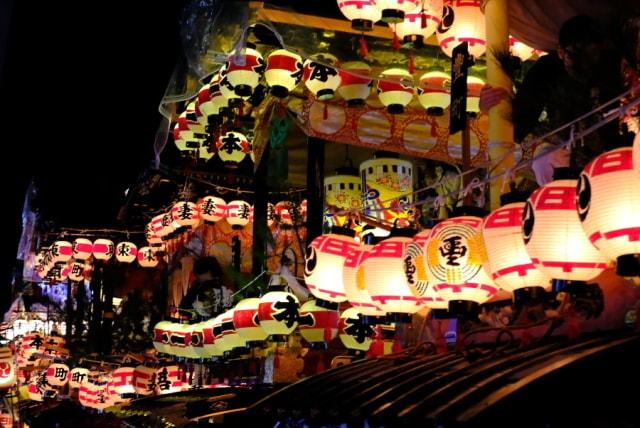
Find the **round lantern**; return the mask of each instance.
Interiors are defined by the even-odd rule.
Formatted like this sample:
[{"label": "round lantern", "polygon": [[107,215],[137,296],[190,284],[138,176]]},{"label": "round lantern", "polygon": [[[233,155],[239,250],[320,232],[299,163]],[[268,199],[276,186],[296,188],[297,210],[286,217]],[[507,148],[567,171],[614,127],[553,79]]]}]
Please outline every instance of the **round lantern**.
[{"label": "round lantern", "polygon": [[316,300],[311,299],[304,303],[300,308],[299,324],[298,328],[302,336],[310,345],[314,349],[326,349],[329,342],[337,336],[338,330],[339,313],[336,308],[332,309],[318,305]]},{"label": "round lantern", "polygon": [[479,77],[475,76],[469,75],[467,79],[467,112],[471,112],[476,113],[480,111],[479,103],[480,99],[480,94],[481,90],[485,83],[483,79]]},{"label": "round lantern", "polygon": [[206,196],[200,201],[199,208],[200,213],[204,221],[209,224],[214,223],[224,218],[225,218],[227,207],[226,202],[221,198],[213,196]]},{"label": "round lantern", "polygon": [[424,229],[413,237],[413,242],[407,246],[404,256],[405,265],[404,266],[408,284],[415,295],[419,296],[423,304],[431,309],[442,310],[448,309],[448,302],[440,297],[428,281],[427,271],[424,254],[426,250],[426,245],[432,229]]},{"label": "round lantern", "polygon": [[315,54],[304,62],[303,73],[303,78],[306,86],[318,100],[324,101],[332,99],[336,90],[341,85],[341,77],[337,70],[338,60],[334,55],[326,54]]},{"label": "round lantern", "polygon": [[576,196],[577,180],[556,180],[536,190],[527,201],[523,217],[523,234],[527,252],[538,269],[555,280],[563,280],[555,284],[561,286],[567,281],[588,281],[599,275],[607,266],[606,258],[596,249],[585,234],[577,211]]},{"label": "round lantern", "polygon": [[633,153],[629,146],[604,153],[591,161],[584,169],[579,178],[577,200],[579,217],[586,235],[593,245],[610,260],[617,260],[617,273],[622,276],[640,276],[640,205],[640,182],[633,166]]},{"label": "round lantern", "polygon": [[356,307],[347,309],[340,315],[338,327],[338,335],[344,346],[350,350],[361,351],[365,352],[369,350],[372,342],[372,337],[374,332],[372,327],[363,322],[363,316]]},{"label": "round lantern", "polygon": [[210,83],[206,83],[199,89],[196,101],[196,110],[198,122],[206,128],[208,125],[218,121],[218,107],[213,105],[211,101]]},{"label": "round lantern", "polygon": [[155,375],[156,369],[142,365],[140,365],[135,368],[134,373],[134,389],[136,394],[143,395],[151,395],[154,391],[154,387]]},{"label": "round lantern", "polygon": [[535,53],[535,49],[528,46],[522,42],[512,36],[509,36],[509,43],[510,51],[511,55],[519,58],[523,62],[529,59]]},{"label": "round lantern", "polygon": [[246,341],[237,331],[234,327],[234,309],[232,308],[222,314],[221,325],[221,334],[226,347],[229,348],[229,351],[235,353],[244,353],[246,350]]},{"label": "round lantern", "polygon": [[346,300],[343,278],[343,265],[348,252],[360,248],[359,244],[353,239],[353,231],[346,229],[334,228],[336,233],[332,233],[319,236],[313,240],[307,248],[305,264],[305,283],[313,295],[324,302],[342,302]]},{"label": "round lantern", "polygon": [[364,272],[362,264],[366,257],[373,247],[372,245],[362,245],[355,249],[350,250],[346,256],[343,267],[343,281],[345,290],[345,294],[350,304],[366,317],[365,322],[374,321],[379,317],[383,317],[386,313],[374,303],[364,281]]},{"label": "round lantern", "polygon": [[376,7],[376,0],[337,0],[338,7],[344,16],[351,21],[351,25],[354,30],[363,31],[369,31],[373,30],[373,24],[381,19],[382,13],[380,9]]},{"label": "round lantern", "polygon": [[182,380],[182,372],[179,366],[175,365],[160,368],[156,370],[155,377],[156,392],[161,395],[178,392],[182,391],[185,387],[189,387]]},{"label": "round lantern", "polygon": [[496,284],[503,289],[514,293],[516,300],[530,293],[535,293],[538,287],[549,288],[549,278],[536,268],[526,250],[522,236],[522,217],[526,203],[519,202],[508,204],[495,210],[486,217],[482,225],[482,233],[487,252],[488,262],[485,266]]},{"label": "round lantern", "polygon": [[108,394],[107,387],[108,382],[106,381],[91,380],[81,385],[79,390],[78,397],[80,404],[86,407],[103,410],[109,407],[113,404]]},{"label": "round lantern", "polygon": [[0,391],[10,388],[16,384],[17,376],[17,369],[12,350],[8,347],[0,347]]},{"label": "round lantern", "polygon": [[96,260],[100,260],[105,261],[109,260],[114,254],[114,245],[113,241],[106,239],[96,239],[93,244],[93,255]]},{"label": "round lantern", "polygon": [[499,289],[490,278],[483,266],[487,259],[481,231],[482,219],[478,217],[468,216],[463,216],[445,220],[435,226],[431,232],[424,256],[426,260],[428,279],[438,294],[449,303],[449,310],[455,314],[461,314],[468,310],[472,312],[477,308],[478,304],[484,303],[497,293]]},{"label": "round lantern", "polygon": [[77,367],[70,370],[69,376],[69,388],[80,388],[82,384],[88,382],[89,376],[89,371],[87,368]]},{"label": "round lantern", "polygon": [[283,341],[283,337],[292,333],[298,325],[299,307],[299,301],[295,295],[284,291],[270,291],[260,298],[258,317],[260,321],[260,325],[274,340]]},{"label": "round lantern", "polygon": [[70,242],[66,241],[55,241],[50,248],[51,255],[54,263],[65,263],[71,259],[73,252],[73,246]]},{"label": "round lantern", "polygon": [[371,69],[366,63],[358,61],[354,61],[344,63],[339,71],[339,75],[341,79],[341,84],[337,92],[347,101],[348,106],[360,106],[365,104],[365,100],[369,97],[373,81],[369,76]]},{"label": "round lantern", "polygon": [[240,52],[230,55],[228,58],[224,71],[229,84],[234,87],[235,94],[242,97],[247,97],[251,95],[253,91],[258,85],[261,76],[265,67],[262,55],[254,49],[247,47]]},{"label": "round lantern", "polygon": [[279,98],[285,98],[298,84],[302,77],[302,58],[298,55],[283,49],[279,49],[270,53],[267,58],[267,63],[265,73],[265,79],[271,90],[271,94]]},{"label": "round lantern", "polygon": [[152,247],[141,247],[138,251],[137,256],[138,263],[141,267],[150,268],[158,266],[158,259],[156,254]]},{"label": "round lantern", "polygon": [[83,261],[87,259],[92,255],[93,249],[93,243],[89,239],[83,238],[78,238],[74,240],[73,247],[73,259]]},{"label": "round lantern", "polygon": [[450,105],[450,90],[451,78],[449,74],[439,70],[433,70],[425,73],[420,77],[418,92],[418,97],[420,104],[432,114],[436,113],[440,114]]},{"label": "round lantern", "polygon": [[246,346],[251,347],[256,347],[261,346],[268,336],[268,334],[260,325],[258,317],[258,311],[260,302],[260,298],[246,298],[236,304],[233,314],[233,324],[235,329],[242,339],[246,341]]},{"label": "round lantern", "polygon": [[251,144],[245,135],[236,131],[230,131],[219,137],[216,143],[217,152],[219,157],[227,167],[234,168],[238,166],[252,150]]},{"label": "round lantern", "polygon": [[154,327],[154,331],[153,342],[154,348],[160,353],[169,354],[169,346],[171,329],[174,323],[167,321],[159,321]]},{"label": "round lantern", "polygon": [[126,263],[130,263],[136,260],[138,251],[136,245],[130,242],[121,242],[117,244],[115,252],[116,259],[120,262]]},{"label": "round lantern", "polygon": [[405,43],[410,43],[414,42],[421,44],[427,39],[433,35],[440,23],[442,14],[443,7],[442,0],[426,0],[415,9],[405,14],[403,21],[396,24],[393,28],[397,37]]},{"label": "round lantern", "polygon": [[149,245],[153,247],[157,247],[162,245],[162,241],[161,239],[157,234],[154,228],[153,219],[152,222],[148,223],[145,227],[145,238],[146,238]]},{"label": "round lantern", "polygon": [[185,340],[185,346],[182,350],[182,356],[191,359],[197,359],[201,358],[202,353],[203,349],[203,337],[202,326],[198,323],[193,324],[184,324],[184,332],[186,333]]},{"label": "round lantern", "polygon": [[375,0],[376,7],[381,11],[382,16],[381,18],[383,22],[390,23],[401,23],[405,18],[405,14],[414,10],[422,5],[422,0]]},{"label": "round lantern", "polygon": [[181,357],[185,358],[189,357],[187,349],[190,345],[191,335],[190,326],[189,324],[173,323],[169,327],[169,331],[168,336],[169,340],[167,349],[167,353],[173,356]]},{"label": "round lantern", "polygon": [[134,381],[134,377],[135,367],[119,367],[111,372],[111,380],[109,384],[109,388],[117,395],[122,398],[126,394],[135,394]]},{"label": "round lantern", "polygon": [[[408,246],[413,240],[407,235],[413,235],[416,231],[404,229],[400,229],[393,232],[398,234],[382,241],[374,246],[367,255],[366,259],[362,262],[363,278],[366,287],[369,292],[374,303],[384,311],[394,314],[412,314],[424,307],[420,297],[416,295],[408,283],[404,268],[404,255]],[[406,317],[399,317],[397,321],[408,322]]]},{"label": "round lantern", "polygon": [[205,337],[209,337],[208,331],[210,331],[214,341],[213,345],[209,347],[214,357],[223,357],[226,351],[227,352],[233,348],[227,344],[224,340],[224,336],[222,334],[222,320],[224,314],[220,314],[211,320],[205,322],[206,326],[202,329],[205,333]]},{"label": "round lantern", "polygon": [[227,203],[227,222],[235,229],[240,229],[247,225],[250,221],[250,217],[251,205],[247,202],[240,200],[235,200]]},{"label": "round lantern", "polygon": [[485,24],[485,17],[481,10],[481,0],[473,0],[462,2],[455,0],[444,0],[443,11],[441,22],[436,33],[438,42],[442,50],[450,57],[454,48],[462,42],[468,42],[469,46],[469,53],[477,58],[484,54],[486,47]]},{"label": "round lantern", "polygon": [[404,112],[404,109],[411,101],[415,92],[414,87],[413,78],[410,73],[406,70],[398,68],[394,68],[383,71],[377,83],[378,96],[382,104],[386,106],[389,113],[394,114],[400,114]]},{"label": "round lantern", "polygon": [[181,201],[175,204],[174,204],[171,210],[171,214],[173,221],[179,225],[178,231],[183,230],[189,230],[198,226],[201,220],[200,211],[195,203],[187,201]]}]

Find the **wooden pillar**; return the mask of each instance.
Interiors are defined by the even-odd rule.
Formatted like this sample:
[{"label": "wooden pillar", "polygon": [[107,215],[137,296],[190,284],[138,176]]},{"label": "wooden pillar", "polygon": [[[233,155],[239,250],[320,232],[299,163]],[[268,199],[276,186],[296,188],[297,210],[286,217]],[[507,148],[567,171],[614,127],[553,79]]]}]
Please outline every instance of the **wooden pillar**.
[{"label": "wooden pillar", "polygon": [[268,163],[271,145],[267,144],[259,165],[255,173],[254,180],[254,214],[252,252],[252,274],[255,276],[259,275],[266,266],[266,253],[269,230],[267,224],[267,215],[268,193],[267,179]]},{"label": "wooden pillar", "polygon": [[[503,70],[495,54],[509,52],[508,38],[509,34],[508,17],[508,0],[484,0],[487,44],[486,52],[487,74],[487,83],[493,87],[500,87],[505,89],[509,94],[513,95],[511,79]],[[515,164],[515,159],[513,155],[514,143],[513,124],[511,120],[512,114],[512,104],[510,99],[505,99],[489,110],[489,120],[488,139],[489,159],[496,162],[506,156],[498,165],[493,165],[492,177],[498,175],[512,168]],[[504,179],[499,179],[491,182],[490,189],[490,210],[499,208]]]},{"label": "wooden pillar", "polygon": [[308,203],[307,226],[307,235],[306,242],[309,243],[316,237],[322,234],[322,228],[324,204],[324,157],[325,142],[320,139],[309,137],[308,142],[307,184],[307,199]]}]

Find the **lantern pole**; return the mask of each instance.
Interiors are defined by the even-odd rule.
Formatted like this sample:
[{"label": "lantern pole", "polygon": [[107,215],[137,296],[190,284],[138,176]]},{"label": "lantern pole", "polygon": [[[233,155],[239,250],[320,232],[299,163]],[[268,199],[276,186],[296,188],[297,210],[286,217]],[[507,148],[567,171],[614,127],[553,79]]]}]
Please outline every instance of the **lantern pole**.
[{"label": "lantern pole", "polygon": [[313,239],[322,234],[323,207],[324,201],[324,157],[325,142],[320,139],[309,137],[308,142],[307,186],[308,213],[307,216],[307,236],[306,241],[310,243]]},{"label": "lantern pole", "polygon": [[254,277],[262,273],[264,268],[266,257],[266,245],[269,231],[267,223],[268,188],[267,190],[268,161],[270,153],[270,144],[267,144],[256,170],[254,180],[254,209],[253,232],[252,273]]},{"label": "lantern pole", "polygon": [[[511,78],[505,72],[499,63],[499,57],[509,53],[508,0],[483,0],[483,6],[485,15],[487,48],[486,52],[487,74],[487,83],[495,88],[503,88],[511,96],[502,100],[490,109],[488,115],[489,122],[488,139],[489,159],[496,161],[502,159],[497,165],[492,165],[491,176],[499,175],[515,166],[515,159],[513,155],[514,143],[513,124],[511,120],[512,114],[512,104],[511,99],[513,95]],[[503,180],[493,180],[490,185],[490,209],[493,210],[499,207],[503,184]]]}]

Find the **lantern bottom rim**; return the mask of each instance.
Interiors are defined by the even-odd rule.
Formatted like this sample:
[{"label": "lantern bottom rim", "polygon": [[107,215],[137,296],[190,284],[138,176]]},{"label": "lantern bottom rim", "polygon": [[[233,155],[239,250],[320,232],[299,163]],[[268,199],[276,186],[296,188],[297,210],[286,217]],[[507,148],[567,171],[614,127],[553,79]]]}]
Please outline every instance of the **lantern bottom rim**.
[{"label": "lantern bottom rim", "polygon": [[616,273],[621,276],[640,276],[640,254],[628,254],[617,257]]},{"label": "lantern bottom rim", "polygon": [[453,318],[453,316],[449,311],[448,309],[431,309],[431,311],[430,311],[432,319],[440,320]]},{"label": "lantern bottom rim", "polygon": [[373,29],[373,21],[364,19],[355,19],[351,21],[351,23],[352,29],[360,31],[372,31]]},{"label": "lantern bottom rim", "polygon": [[316,299],[316,305],[323,308],[330,310],[338,310],[339,304],[338,302],[333,302],[317,298]]},{"label": "lantern bottom rim", "polygon": [[363,315],[362,318],[362,324],[366,326],[371,326],[375,325],[384,324],[386,321],[386,315],[377,316],[373,315]]},{"label": "lantern bottom rim", "polygon": [[239,85],[235,85],[234,90],[235,94],[241,97],[247,97],[251,95],[254,89],[250,86],[245,84],[237,84]]},{"label": "lantern bottom rim", "polygon": [[479,303],[473,301],[465,300],[450,300],[449,303],[449,312],[453,315],[458,318],[473,319],[477,318],[479,311]]},{"label": "lantern bottom rim", "polygon": [[404,21],[405,14],[402,10],[394,9],[382,9],[382,15],[381,20],[386,23],[400,23]]},{"label": "lantern bottom rim", "polygon": [[289,336],[287,335],[271,335],[270,334],[269,339],[271,342],[282,343],[287,343],[288,341]]},{"label": "lantern bottom rim", "polygon": [[531,286],[517,289],[513,291],[514,302],[516,306],[522,306],[528,303],[536,303],[542,301],[546,296],[546,292],[543,286]]},{"label": "lantern bottom rim", "polygon": [[400,114],[404,113],[404,106],[401,104],[391,104],[387,106],[387,112],[390,114]]},{"label": "lantern bottom rim", "polygon": [[359,107],[365,105],[365,100],[360,98],[353,98],[355,99],[351,99],[347,100],[347,106],[350,107]]},{"label": "lantern bottom rim", "polygon": [[412,322],[412,318],[411,314],[403,313],[388,313],[387,316],[387,321],[390,322],[404,324],[409,324]]},{"label": "lantern bottom rim", "polygon": [[431,106],[426,109],[429,116],[437,116],[439,117],[444,115],[444,110],[442,107],[436,106]]},{"label": "lantern bottom rim", "polygon": [[309,345],[310,349],[315,350],[324,350],[328,349],[328,344],[325,342],[309,342]]},{"label": "lantern bottom rim", "polygon": [[327,88],[319,90],[316,94],[316,98],[321,101],[325,101],[328,100],[333,99],[334,95],[334,90],[332,89]]},{"label": "lantern bottom rim", "polygon": [[272,95],[278,98],[284,98],[288,96],[289,95],[289,91],[286,87],[279,85],[276,85],[272,86],[270,91],[271,95]]}]

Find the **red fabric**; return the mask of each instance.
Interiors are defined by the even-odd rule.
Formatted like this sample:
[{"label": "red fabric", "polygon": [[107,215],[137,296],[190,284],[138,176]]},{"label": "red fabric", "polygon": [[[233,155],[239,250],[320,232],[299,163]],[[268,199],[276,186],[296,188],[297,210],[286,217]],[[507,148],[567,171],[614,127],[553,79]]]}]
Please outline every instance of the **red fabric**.
[{"label": "red fabric", "polygon": [[367,57],[369,54],[369,52],[366,40],[363,34],[360,38],[359,41],[360,49],[359,51],[360,55],[363,59]]}]

